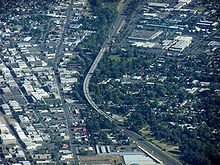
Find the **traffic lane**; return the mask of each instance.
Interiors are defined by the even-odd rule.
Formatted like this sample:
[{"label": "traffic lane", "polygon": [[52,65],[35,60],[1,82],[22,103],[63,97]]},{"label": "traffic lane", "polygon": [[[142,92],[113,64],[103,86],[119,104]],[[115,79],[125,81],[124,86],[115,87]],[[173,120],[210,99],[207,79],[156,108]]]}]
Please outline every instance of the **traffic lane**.
[{"label": "traffic lane", "polygon": [[153,148],[151,144],[148,143],[143,141],[144,142],[139,142],[139,145],[144,147],[145,148],[149,149],[150,151],[151,149],[152,154],[159,158],[159,159],[163,161],[164,164],[171,165],[181,165],[181,163],[180,163],[174,159],[167,155],[162,151],[160,149],[154,148]]},{"label": "traffic lane", "polygon": [[[110,30],[109,35],[107,39],[103,44],[103,45],[100,51],[97,56],[97,57],[94,61],[87,75],[90,74],[92,75],[97,66],[97,65],[102,57],[104,53],[105,47],[106,49],[107,44],[111,42],[113,36],[116,32],[116,31],[119,27],[122,21],[122,16],[119,16],[116,21],[114,25],[115,27]],[[111,118],[99,109],[98,108],[89,95],[89,90],[85,87],[88,87],[88,85],[90,81],[90,77],[88,77],[86,76],[84,83],[84,92],[86,97],[88,101],[93,107],[97,111],[101,114],[105,116],[108,120],[109,119],[114,122]],[[140,143],[143,143],[142,145],[146,146],[144,147],[152,150],[154,150],[154,152],[158,151],[151,145],[150,144],[141,142],[142,141],[138,140],[138,139],[142,138],[133,132],[127,131],[125,131],[129,133],[131,137],[135,137],[136,141]],[[160,156],[160,154],[163,155],[165,154],[161,151],[156,155],[159,155],[159,157],[164,157],[161,159],[165,162],[169,162],[167,156]],[[179,163],[174,163],[177,164]],[[160,150],[159,148],[158,150]],[[86,89],[88,90],[85,90]]]},{"label": "traffic lane", "polygon": [[151,151],[153,155],[154,155],[164,162],[164,164],[171,165],[181,165],[181,163],[176,160],[162,151],[162,150],[155,146],[154,146],[150,143],[146,141],[138,134],[123,127],[119,127],[122,131],[128,134],[136,140],[140,146],[143,146],[145,148],[149,151]]}]

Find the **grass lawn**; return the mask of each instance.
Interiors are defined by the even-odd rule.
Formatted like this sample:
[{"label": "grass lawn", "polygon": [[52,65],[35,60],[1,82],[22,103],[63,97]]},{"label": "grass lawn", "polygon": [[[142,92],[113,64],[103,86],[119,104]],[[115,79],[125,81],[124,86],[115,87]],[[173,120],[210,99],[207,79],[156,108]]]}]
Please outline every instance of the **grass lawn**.
[{"label": "grass lawn", "polygon": [[126,62],[132,62],[134,60],[139,59],[136,57],[129,57]]},{"label": "grass lawn", "polygon": [[104,6],[106,8],[108,8],[114,11],[115,14],[119,13],[118,12],[117,8],[118,4],[118,2],[112,2],[110,3],[104,3],[103,7]]},{"label": "grass lawn", "polygon": [[205,11],[205,7],[201,6],[198,6],[193,9],[196,10],[200,12],[204,12]]},{"label": "grass lawn", "polygon": [[147,140],[151,142],[158,147],[170,155],[178,159],[180,155],[179,147],[178,146],[174,146],[169,144],[166,144],[164,141],[156,139],[152,136],[152,133],[147,126],[143,128],[140,131],[142,136]]},{"label": "grass lawn", "polygon": [[110,54],[109,59],[116,62],[120,62],[121,61],[121,57],[116,55],[111,55]]}]

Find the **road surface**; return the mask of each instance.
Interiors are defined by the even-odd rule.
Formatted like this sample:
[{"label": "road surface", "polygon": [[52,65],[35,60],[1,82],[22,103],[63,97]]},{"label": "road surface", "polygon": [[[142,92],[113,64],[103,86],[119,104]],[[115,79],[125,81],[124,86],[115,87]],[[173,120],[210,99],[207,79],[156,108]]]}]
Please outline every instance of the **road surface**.
[{"label": "road surface", "polygon": [[[153,155],[159,159],[165,164],[170,165],[178,165],[182,164],[175,159],[164,152],[160,149],[149,142],[143,140],[143,138],[139,135],[134,132],[129,130],[124,127],[117,125],[117,121],[116,121],[111,117],[100,109],[98,107],[92,99],[89,93],[89,84],[92,76],[98,64],[102,58],[105,52],[108,48],[108,46],[111,42],[113,38],[113,37],[117,32],[119,28],[123,22],[123,15],[119,14],[116,19],[111,28],[110,29],[108,37],[104,42],[98,54],[90,68],[84,80],[83,85],[83,91],[86,98],[89,104],[99,113],[112,122],[118,127],[120,131],[124,133],[133,139],[138,145],[142,147],[148,151]],[[126,9],[126,4],[124,6]]]},{"label": "road surface", "polygon": [[57,87],[60,97],[60,98],[63,108],[66,121],[67,129],[68,129],[68,133],[70,137],[70,147],[73,153],[73,156],[74,158],[72,163],[74,164],[78,164],[78,159],[75,150],[75,148],[72,143],[74,138],[73,135],[71,128],[72,124],[70,119],[69,108],[67,104],[65,103],[64,94],[63,96],[63,91],[60,80],[60,74],[58,70],[58,66],[63,55],[62,49],[64,38],[65,33],[68,27],[68,24],[70,20],[71,12],[73,5],[74,0],[70,0],[70,3],[68,8],[67,15],[64,25],[61,37],[59,43],[59,44],[57,47],[55,56],[53,61],[52,64],[55,74],[55,79]]}]

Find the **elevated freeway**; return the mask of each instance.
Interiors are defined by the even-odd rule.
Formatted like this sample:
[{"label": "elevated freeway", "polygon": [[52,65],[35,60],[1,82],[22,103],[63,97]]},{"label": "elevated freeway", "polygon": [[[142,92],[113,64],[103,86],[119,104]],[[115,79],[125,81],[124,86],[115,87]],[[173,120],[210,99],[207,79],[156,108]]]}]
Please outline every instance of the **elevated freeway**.
[{"label": "elevated freeway", "polygon": [[[181,165],[181,163],[160,149],[151,143],[147,141],[146,141],[138,134],[118,124],[118,122],[106,113],[99,108],[95,103],[91,97],[89,91],[89,85],[91,78],[97,67],[105,52],[108,48],[108,46],[111,42],[114,36],[117,32],[121,25],[122,25],[124,17],[123,15],[119,14],[116,19],[115,21],[110,28],[108,37],[107,37],[102,46],[97,56],[93,62],[84,80],[83,85],[83,91],[86,99],[91,106],[92,107],[100,114],[104,116],[107,120],[109,120],[114,123],[119,130],[128,136],[135,141],[136,144],[144,150],[149,152],[152,156],[150,157],[155,157],[156,162],[160,164],[175,165]],[[128,2],[127,0],[124,6],[124,10],[125,10]]]}]

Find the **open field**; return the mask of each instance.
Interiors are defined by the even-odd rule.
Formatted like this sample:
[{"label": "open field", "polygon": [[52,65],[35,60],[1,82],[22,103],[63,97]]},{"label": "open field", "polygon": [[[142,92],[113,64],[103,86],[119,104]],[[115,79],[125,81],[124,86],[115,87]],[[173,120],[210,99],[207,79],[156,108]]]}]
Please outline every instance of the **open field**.
[{"label": "open field", "polygon": [[149,141],[150,141],[155,145],[160,148],[164,151],[171,155],[172,156],[178,159],[180,155],[179,147],[177,146],[170,145],[165,143],[161,140],[156,139],[152,136],[152,132],[146,127],[142,129],[141,132],[142,136]]}]

